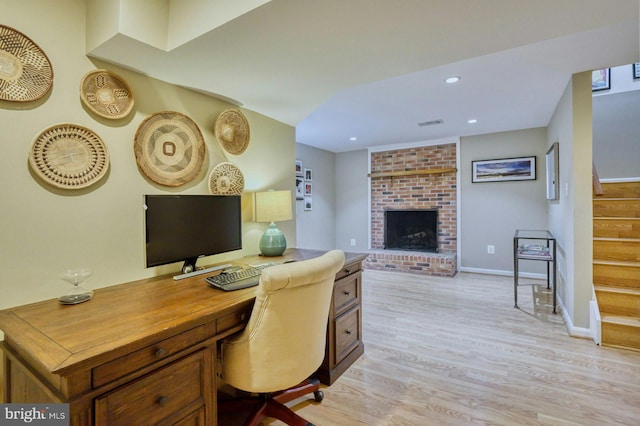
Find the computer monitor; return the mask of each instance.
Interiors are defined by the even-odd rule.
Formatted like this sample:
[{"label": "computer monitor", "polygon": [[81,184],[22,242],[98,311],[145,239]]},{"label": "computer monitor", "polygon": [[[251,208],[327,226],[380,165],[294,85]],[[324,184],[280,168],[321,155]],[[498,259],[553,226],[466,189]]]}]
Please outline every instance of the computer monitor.
[{"label": "computer monitor", "polygon": [[146,242],[146,266],[150,267],[177,262],[183,262],[182,273],[195,271],[197,258],[238,250],[242,248],[241,198],[237,196],[189,195],[144,195],[145,236]]}]

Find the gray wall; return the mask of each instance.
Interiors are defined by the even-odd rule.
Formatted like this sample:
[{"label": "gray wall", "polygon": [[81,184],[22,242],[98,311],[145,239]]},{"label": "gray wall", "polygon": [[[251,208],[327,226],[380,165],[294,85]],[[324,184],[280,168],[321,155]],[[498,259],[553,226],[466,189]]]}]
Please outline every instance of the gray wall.
[{"label": "gray wall", "polygon": [[[515,229],[547,229],[547,205],[545,187],[546,128],[524,130],[482,135],[462,138],[460,144],[461,166],[459,187],[461,191],[461,222],[459,228],[461,239],[461,257],[459,264],[462,270],[481,272],[510,273],[513,269],[513,237]],[[536,156],[537,180],[522,181],[471,183],[471,161],[478,160],[521,157]],[[521,271],[540,273],[544,270],[544,262],[521,262]],[[495,245],[495,254],[487,254],[487,245]]]},{"label": "gray wall", "polygon": [[[368,250],[369,241],[368,218],[369,207],[368,166],[368,150],[360,150],[336,154],[336,174],[335,178],[336,186],[336,247],[343,250],[360,252]],[[355,240],[355,245],[351,245],[352,240]]]},{"label": "gray wall", "polygon": [[296,159],[301,160],[303,169],[312,169],[312,211],[305,211],[303,201],[296,200],[296,232],[297,238],[295,247],[310,249],[335,249],[335,231],[336,227],[335,220],[335,193],[336,189],[335,180],[335,172],[336,162],[334,153],[297,143],[296,148]]},{"label": "gray wall", "polygon": [[593,97],[593,157],[600,179],[623,178],[640,178],[640,119],[640,91],[634,91]]}]

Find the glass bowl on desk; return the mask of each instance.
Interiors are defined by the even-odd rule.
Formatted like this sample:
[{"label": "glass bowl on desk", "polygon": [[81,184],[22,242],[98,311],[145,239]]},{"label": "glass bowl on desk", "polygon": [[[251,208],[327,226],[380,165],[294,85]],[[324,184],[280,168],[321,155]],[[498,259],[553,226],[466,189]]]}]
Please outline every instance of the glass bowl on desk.
[{"label": "glass bowl on desk", "polygon": [[76,268],[65,271],[61,277],[64,280],[70,283],[73,287],[65,294],[59,297],[58,300],[61,304],[78,304],[90,300],[93,295],[93,291],[85,288],[80,285],[85,279],[92,275],[92,270],[88,268]]}]

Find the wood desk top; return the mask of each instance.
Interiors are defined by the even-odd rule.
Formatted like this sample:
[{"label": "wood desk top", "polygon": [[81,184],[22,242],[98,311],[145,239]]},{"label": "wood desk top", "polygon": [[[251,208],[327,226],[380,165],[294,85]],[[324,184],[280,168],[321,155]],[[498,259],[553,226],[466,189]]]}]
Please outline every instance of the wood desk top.
[{"label": "wood desk top", "polygon": [[[0,327],[5,333],[5,340],[16,350],[41,364],[42,369],[55,374],[64,374],[72,369],[89,368],[195,327],[213,322],[217,319],[252,306],[255,296],[256,287],[228,292],[211,288],[203,281],[207,275],[200,275],[175,281],[170,274],[97,289],[91,301],[75,305],[63,305],[53,299],[0,311]],[[249,256],[230,263],[247,264],[271,262],[280,263],[287,259],[304,260],[316,257],[325,252],[318,250],[288,249],[284,256],[278,257]],[[366,254],[346,253],[348,263],[359,261],[365,258]]]}]

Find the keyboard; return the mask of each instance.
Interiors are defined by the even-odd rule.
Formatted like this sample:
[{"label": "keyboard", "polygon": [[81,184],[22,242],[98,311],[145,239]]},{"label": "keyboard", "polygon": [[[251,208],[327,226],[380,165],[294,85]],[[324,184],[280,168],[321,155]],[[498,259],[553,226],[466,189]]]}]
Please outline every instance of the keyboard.
[{"label": "keyboard", "polygon": [[205,279],[209,286],[227,291],[242,289],[252,287],[258,285],[262,271],[267,267],[273,265],[273,263],[267,263],[259,265],[246,267],[234,272],[223,272],[217,275],[210,276]]}]

